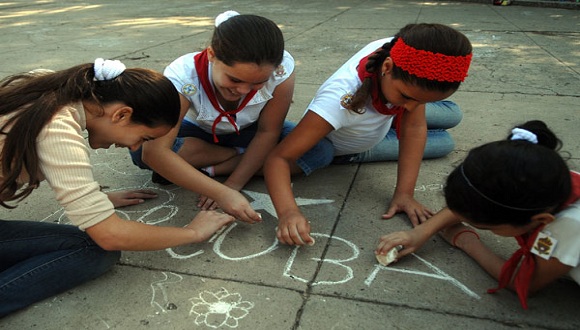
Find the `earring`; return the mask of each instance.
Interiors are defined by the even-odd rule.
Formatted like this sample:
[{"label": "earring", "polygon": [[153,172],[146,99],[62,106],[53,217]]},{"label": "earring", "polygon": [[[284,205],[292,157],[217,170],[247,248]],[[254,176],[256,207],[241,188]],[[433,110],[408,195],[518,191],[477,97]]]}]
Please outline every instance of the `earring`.
[{"label": "earring", "polygon": [[381,77],[384,77],[385,76],[385,72],[382,72],[381,75]]}]

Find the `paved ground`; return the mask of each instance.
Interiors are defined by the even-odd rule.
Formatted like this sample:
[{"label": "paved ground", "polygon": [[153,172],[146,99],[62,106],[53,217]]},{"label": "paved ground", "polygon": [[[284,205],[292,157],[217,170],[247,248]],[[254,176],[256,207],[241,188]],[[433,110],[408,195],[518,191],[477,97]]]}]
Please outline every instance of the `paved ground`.
[{"label": "paved ground", "polygon": [[[561,280],[531,299],[529,311],[522,310],[515,295],[506,291],[491,296],[485,291],[497,283],[467,257],[435,236],[420,252],[388,268],[378,266],[372,253],[380,234],[411,227],[403,215],[391,221],[379,220],[393,192],[396,163],[380,163],[355,166],[335,166],[293,182],[304,213],[312,219],[316,246],[301,249],[278,245],[273,234],[277,223],[262,178],[255,178],[244,192],[265,217],[265,223],[253,227],[239,223],[228,228],[222,235],[204,244],[146,253],[124,253],[121,263],[104,277],[0,320],[1,329],[177,329],[200,328],[279,329],[445,329],[452,328],[493,329],[529,328],[580,329],[579,303],[580,287],[573,282]],[[214,16],[227,9],[267,16],[278,23],[286,36],[287,48],[297,60],[297,88],[289,119],[297,120],[320,84],[345,60],[368,41],[392,35],[403,25],[413,22],[438,22],[456,27],[467,35],[474,45],[474,57],[468,80],[452,98],[461,105],[465,113],[463,122],[451,131],[457,141],[457,150],[444,159],[424,162],[416,190],[416,197],[434,209],[442,207],[441,185],[446,175],[469,149],[484,142],[502,138],[513,124],[536,118],[547,121],[561,137],[570,156],[571,167],[579,169],[578,118],[580,90],[580,12],[576,10],[514,6],[502,7],[479,3],[357,0],[289,1],[240,0],[236,1],[175,0],[171,1],[33,1],[17,0],[0,2],[0,72],[1,76],[41,67],[59,69],[100,57],[119,59],[130,65],[162,70],[173,58],[208,45]],[[113,189],[144,187],[159,190],[160,199],[121,211],[127,217],[161,225],[185,225],[196,211],[194,195],[175,186],[158,187],[150,182],[150,174],[132,166],[125,150],[95,151],[94,164],[99,181]],[[44,221],[67,222],[45,184],[15,211],[1,210],[3,218],[40,219]],[[485,234],[481,237],[502,255],[510,255],[515,243]]]}]

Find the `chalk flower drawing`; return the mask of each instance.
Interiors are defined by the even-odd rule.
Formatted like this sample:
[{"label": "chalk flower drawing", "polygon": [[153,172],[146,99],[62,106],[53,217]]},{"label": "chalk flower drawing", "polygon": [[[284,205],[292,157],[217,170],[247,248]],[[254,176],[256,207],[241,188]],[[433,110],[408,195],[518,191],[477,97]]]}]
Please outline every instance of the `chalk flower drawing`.
[{"label": "chalk flower drawing", "polygon": [[234,328],[238,327],[238,321],[249,314],[249,310],[253,308],[254,304],[248,301],[242,301],[241,295],[237,293],[229,293],[225,288],[215,293],[205,291],[199,294],[199,298],[190,298],[193,305],[189,314],[190,316],[196,314],[195,324],[200,325],[204,324],[210,327],[215,328],[223,326]]}]

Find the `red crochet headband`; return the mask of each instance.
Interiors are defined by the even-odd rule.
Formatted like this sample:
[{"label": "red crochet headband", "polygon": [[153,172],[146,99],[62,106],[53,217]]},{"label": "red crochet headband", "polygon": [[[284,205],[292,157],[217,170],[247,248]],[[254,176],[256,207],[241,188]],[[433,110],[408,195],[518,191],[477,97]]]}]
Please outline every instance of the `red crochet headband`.
[{"label": "red crochet headband", "polygon": [[394,45],[390,51],[390,56],[396,66],[407,72],[420,78],[444,82],[463,82],[467,74],[472,58],[472,53],[465,56],[451,56],[413,48],[405,43],[402,38],[398,38]]}]

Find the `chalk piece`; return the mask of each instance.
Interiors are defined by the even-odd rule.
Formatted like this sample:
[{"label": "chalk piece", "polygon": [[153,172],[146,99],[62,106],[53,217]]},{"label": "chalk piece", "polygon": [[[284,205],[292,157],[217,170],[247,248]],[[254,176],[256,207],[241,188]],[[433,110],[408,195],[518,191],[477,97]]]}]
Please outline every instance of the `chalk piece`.
[{"label": "chalk piece", "polygon": [[395,261],[396,261],[398,254],[398,248],[394,247],[385,255],[381,255],[377,254],[375,255],[377,260],[381,265],[386,266],[390,264]]}]

